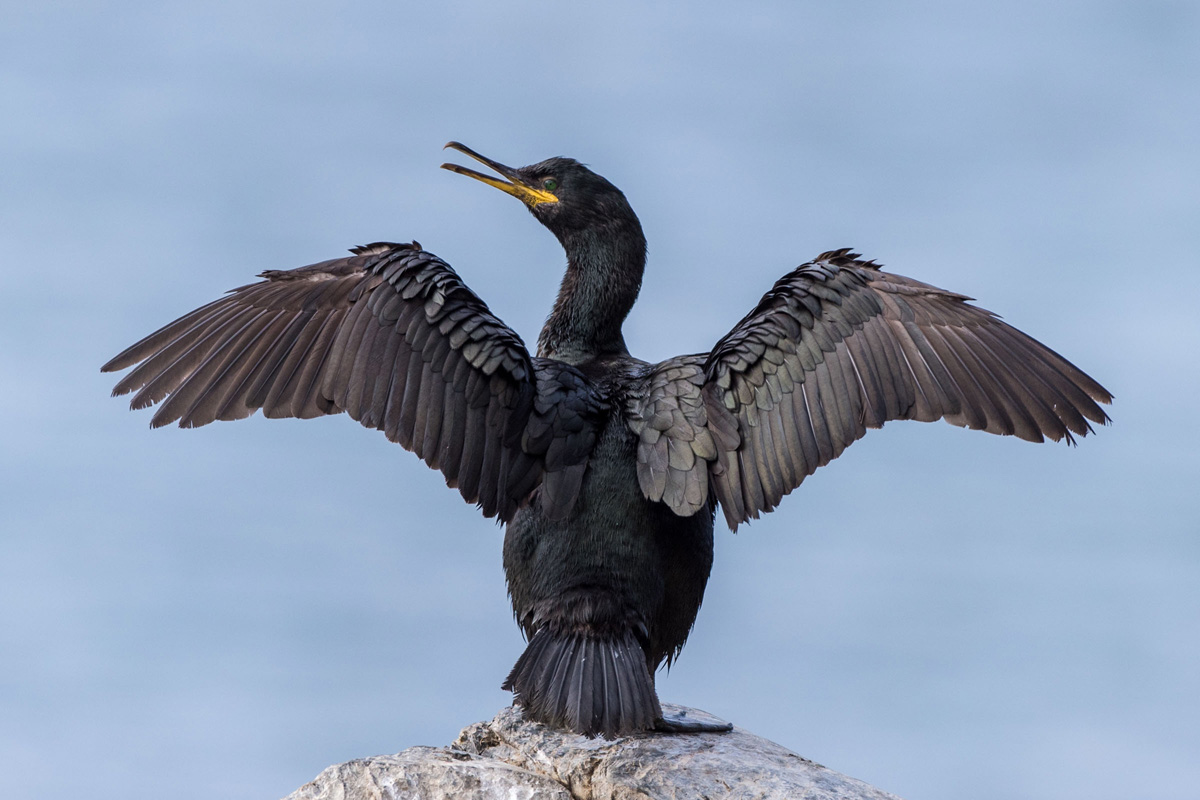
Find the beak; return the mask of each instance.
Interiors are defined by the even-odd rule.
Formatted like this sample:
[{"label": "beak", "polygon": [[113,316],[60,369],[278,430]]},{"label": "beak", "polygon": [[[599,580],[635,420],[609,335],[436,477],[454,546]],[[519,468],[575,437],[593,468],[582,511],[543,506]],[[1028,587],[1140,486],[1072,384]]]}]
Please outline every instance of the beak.
[{"label": "beak", "polygon": [[442,168],[481,181],[521,200],[531,208],[544,203],[555,203],[559,201],[556,195],[530,184],[513,169],[490,159],[457,142],[450,141],[442,149],[453,149],[465,154],[489,167],[508,180],[502,180],[459,165],[448,163],[441,165]]}]

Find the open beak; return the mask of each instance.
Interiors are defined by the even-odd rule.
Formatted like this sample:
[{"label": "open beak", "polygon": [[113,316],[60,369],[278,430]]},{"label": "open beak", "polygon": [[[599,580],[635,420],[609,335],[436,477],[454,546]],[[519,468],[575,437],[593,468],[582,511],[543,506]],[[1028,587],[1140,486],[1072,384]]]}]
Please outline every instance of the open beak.
[{"label": "open beak", "polygon": [[502,180],[456,164],[445,163],[440,166],[450,171],[473,178],[496,188],[521,200],[531,208],[542,203],[557,203],[559,199],[556,195],[530,184],[513,169],[490,159],[457,142],[450,141],[443,148],[455,149],[488,166],[508,180]]}]

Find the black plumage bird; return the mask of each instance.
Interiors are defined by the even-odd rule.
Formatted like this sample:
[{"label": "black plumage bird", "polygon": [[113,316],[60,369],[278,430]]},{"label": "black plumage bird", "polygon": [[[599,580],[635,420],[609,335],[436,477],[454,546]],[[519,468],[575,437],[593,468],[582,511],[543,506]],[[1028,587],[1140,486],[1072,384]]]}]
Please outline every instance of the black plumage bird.
[{"label": "black plumage bird", "polygon": [[515,615],[529,642],[505,684],[530,717],[560,728],[608,737],[649,729],[705,730],[705,725],[663,719],[652,681],[657,667],[679,654],[699,609],[712,561],[714,513],[719,503],[731,528],[774,508],[786,494],[866,432],[892,419],[934,420],[1038,442],[1088,434],[1091,422],[1105,423],[1110,393],[1062,357],[954,293],[884,271],[847,250],[830,251],[786,274],[711,351],[650,364],[630,356],[620,329],[640,290],[647,249],[641,226],[622,192],[574,159],[556,158],[513,170],[452,142],[449,146],[495,169],[497,178],[455,165],[442,165],[515,195],[558,238],[567,254],[567,271],[534,356],[441,259],[413,244],[379,243],[353,249],[353,255],[289,271],[274,271],[175,321],[115,357],[103,370],[132,369],[113,394],[134,392],[133,409],[160,403],[151,425],[195,426],[252,415],[305,418],[343,412],[417,454],[485,513],[507,523],[503,558]]}]

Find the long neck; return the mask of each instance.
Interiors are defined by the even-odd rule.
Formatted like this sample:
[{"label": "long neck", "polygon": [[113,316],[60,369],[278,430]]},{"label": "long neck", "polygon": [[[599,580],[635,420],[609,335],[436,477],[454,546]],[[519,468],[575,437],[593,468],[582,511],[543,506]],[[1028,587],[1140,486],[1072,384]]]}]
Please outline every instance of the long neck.
[{"label": "long neck", "polygon": [[539,337],[537,354],[576,364],[604,355],[629,354],[620,329],[639,292],[646,259],[646,240],[636,217],[612,221],[604,226],[562,232],[557,235],[567,254],[568,264],[555,305]]}]

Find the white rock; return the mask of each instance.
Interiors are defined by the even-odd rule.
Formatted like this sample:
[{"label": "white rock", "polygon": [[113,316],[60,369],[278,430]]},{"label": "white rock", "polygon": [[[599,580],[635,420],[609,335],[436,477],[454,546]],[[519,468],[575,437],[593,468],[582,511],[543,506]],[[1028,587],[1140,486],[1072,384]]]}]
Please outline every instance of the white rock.
[{"label": "white rock", "polygon": [[[694,798],[841,800],[899,800],[895,796],[828,769],[773,743],[737,728],[728,733],[688,734],[646,734],[609,741],[564,733],[522,719],[519,709],[502,710],[492,721],[470,725],[449,748],[413,747],[398,754],[359,759],[326,769],[315,780],[288,796],[287,800],[690,800]],[[712,718],[703,712],[664,704],[664,711],[685,711],[691,716]]]}]

